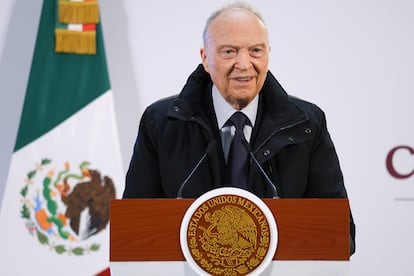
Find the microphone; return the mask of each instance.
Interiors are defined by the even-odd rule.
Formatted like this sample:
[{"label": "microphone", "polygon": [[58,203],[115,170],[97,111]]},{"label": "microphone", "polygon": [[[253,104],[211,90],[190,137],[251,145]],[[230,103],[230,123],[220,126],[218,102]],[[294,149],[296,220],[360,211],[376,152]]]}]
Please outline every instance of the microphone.
[{"label": "microphone", "polygon": [[177,199],[182,199],[182,193],[184,188],[187,184],[189,180],[197,170],[202,163],[211,152],[216,147],[217,143],[214,139],[213,141],[210,142],[205,151],[203,155],[187,177],[182,183],[177,193]]},{"label": "microphone", "polygon": [[260,164],[257,159],[254,155],[252,149],[250,145],[247,141],[246,139],[242,139],[242,143],[245,147],[247,151],[251,158],[259,169],[261,173],[264,177],[266,180],[266,182],[273,192],[273,198],[280,198],[279,195],[278,190],[277,192],[276,186],[271,180],[265,172],[263,168]]}]

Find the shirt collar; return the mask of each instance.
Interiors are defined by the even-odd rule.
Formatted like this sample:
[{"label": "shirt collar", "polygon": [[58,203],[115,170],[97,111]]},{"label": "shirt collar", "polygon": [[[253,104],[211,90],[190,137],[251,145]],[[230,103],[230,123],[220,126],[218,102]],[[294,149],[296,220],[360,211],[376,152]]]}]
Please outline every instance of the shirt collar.
[{"label": "shirt collar", "polygon": [[[217,120],[219,129],[221,129],[229,118],[233,115],[232,114],[239,110],[234,109],[222,96],[215,85],[213,85],[212,90],[212,94],[213,104],[216,115]],[[249,119],[251,123],[253,128],[255,123],[258,107],[258,94],[249,105],[244,108],[240,111],[244,113]]]}]

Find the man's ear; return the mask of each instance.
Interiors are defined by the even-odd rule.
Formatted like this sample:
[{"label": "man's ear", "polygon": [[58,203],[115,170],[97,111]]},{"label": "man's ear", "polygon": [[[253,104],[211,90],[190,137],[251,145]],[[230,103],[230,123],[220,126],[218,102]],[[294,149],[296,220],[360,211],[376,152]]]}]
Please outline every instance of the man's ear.
[{"label": "man's ear", "polygon": [[208,65],[206,50],[205,48],[201,48],[200,50],[200,54],[203,65],[204,68],[206,72],[209,72]]}]

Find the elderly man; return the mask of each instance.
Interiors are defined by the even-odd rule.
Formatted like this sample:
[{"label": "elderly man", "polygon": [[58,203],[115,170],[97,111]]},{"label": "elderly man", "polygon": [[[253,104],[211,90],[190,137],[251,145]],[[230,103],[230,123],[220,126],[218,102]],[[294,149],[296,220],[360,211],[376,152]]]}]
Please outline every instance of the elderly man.
[{"label": "elderly man", "polygon": [[[259,12],[244,3],[236,2],[215,12],[208,18],[203,35],[204,45],[200,52],[202,62],[190,76],[179,95],[158,101],[147,108],[142,117],[132,158],[126,178],[124,198],[167,197],[197,197],[212,189],[225,186],[238,186],[262,197],[307,198],[346,198],[347,195],[337,155],[326,126],[325,115],[316,105],[288,95],[268,69],[270,47],[267,28]],[[350,224],[351,242],[351,255],[354,251],[355,227],[351,216]]]}]

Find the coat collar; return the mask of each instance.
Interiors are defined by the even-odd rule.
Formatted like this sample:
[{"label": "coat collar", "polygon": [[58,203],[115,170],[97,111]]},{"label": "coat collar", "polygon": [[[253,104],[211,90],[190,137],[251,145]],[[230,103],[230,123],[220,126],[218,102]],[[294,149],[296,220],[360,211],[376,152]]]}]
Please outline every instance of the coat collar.
[{"label": "coat collar", "polygon": [[[256,126],[261,125],[260,129],[265,129],[260,131],[260,136],[264,136],[269,135],[273,132],[275,128],[280,128],[288,124],[296,121],[305,119],[306,117],[304,113],[291,99],[270,71],[268,71],[266,80],[262,89],[259,94],[259,109],[256,121]],[[214,110],[212,105],[211,92],[212,82],[209,75],[205,70],[201,63],[189,77],[180,94],[176,98],[168,112],[168,115],[179,119],[189,121],[197,118],[203,120],[210,127],[214,126],[207,120],[215,119]],[[216,120],[214,120],[214,125],[216,125]],[[254,128],[259,130],[259,127]],[[256,137],[260,140],[262,138]]]},{"label": "coat collar", "polygon": [[187,81],[179,95],[177,96],[168,112],[168,115],[184,120],[190,120],[193,118],[202,116],[206,109],[206,105],[210,105],[211,99],[211,93],[206,93],[208,90],[211,91],[212,83],[211,79],[208,73],[203,68],[201,63],[196,69],[189,77]]},{"label": "coat collar", "polygon": [[258,147],[271,137],[276,132],[279,130],[307,119],[307,117],[303,111],[294,103],[289,95],[285,91],[270,71],[269,71],[263,87],[260,93],[258,114],[256,122],[256,126],[253,130],[252,137],[253,143]]}]

